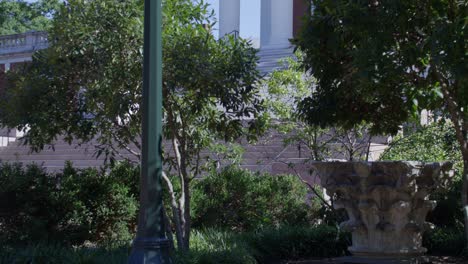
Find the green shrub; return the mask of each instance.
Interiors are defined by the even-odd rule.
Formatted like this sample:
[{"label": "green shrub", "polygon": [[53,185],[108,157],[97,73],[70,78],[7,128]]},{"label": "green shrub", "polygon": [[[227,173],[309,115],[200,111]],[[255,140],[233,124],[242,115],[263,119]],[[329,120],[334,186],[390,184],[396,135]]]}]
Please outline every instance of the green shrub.
[{"label": "green shrub", "polygon": [[[276,229],[266,229],[248,233],[239,234],[232,232],[209,229],[192,232],[191,248],[190,252],[175,251],[173,258],[175,264],[245,264],[268,263],[281,263],[294,259],[304,259],[318,257],[334,257],[343,255],[346,251],[348,234],[338,234],[336,229],[329,226],[305,227],[284,227]],[[61,244],[49,245],[39,243],[35,246],[17,247],[7,247],[3,243],[0,247],[0,263],[78,263],[126,263],[130,252],[129,245],[114,247],[87,248],[83,247],[72,247]]]},{"label": "green shrub", "polygon": [[20,241],[24,241],[28,240],[35,241],[46,239],[56,233],[55,230],[58,226],[63,214],[60,209],[59,201],[55,195],[57,182],[57,178],[49,175],[41,168],[35,165],[29,165],[25,168],[20,164],[0,164],[0,192],[6,201],[5,205],[10,205],[9,208],[2,208],[2,213],[0,217],[0,239],[4,241],[16,240]]},{"label": "green shrub", "polygon": [[300,180],[292,176],[273,176],[266,174],[262,175],[235,167],[227,167],[219,173],[214,173],[200,180],[194,184],[192,194],[192,205],[193,227],[198,228],[212,227],[240,231],[247,231],[265,227],[276,227],[282,225],[304,225],[310,223],[312,213],[316,210],[315,205],[306,203],[307,189]]},{"label": "green shrub", "polygon": [[136,221],[137,199],[130,192],[130,187],[116,178],[114,173],[105,174],[94,169],[78,170],[73,169],[71,166],[67,166],[61,176],[61,185],[58,193],[67,213],[62,226],[66,227],[67,231],[70,235],[76,235],[79,241],[107,242],[112,241],[131,241],[134,231]]},{"label": "green shrub", "polygon": [[115,173],[106,174],[95,169],[74,170],[69,162],[62,173],[46,173],[40,166],[30,165],[24,167],[20,164],[0,164],[0,194],[14,194],[8,195],[15,206],[0,216],[0,239],[14,243],[36,243],[42,241],[47,242],[73,244],[81,244],[86,241],[95,242],[103,242],[124,240],[129,242],[133,236],[136,219],[137,200],[130,192],[131,188],[122,183]]},{"label": "green shrub", "polygon": [[460,149],[457,142],[454,127],[449,123],[442,122],[438,123],[433,123],[429,125],[419,127],[414,131],[405,135],[399,135],[395,137],[390,146],[381,156],[381,160],[409,160],[433,162],[438,161],[461,161],[461,156]]},{"label": "green shrub", "polygon": [[284,261],[323,257],[333,257],[342,256],[347,253],[347,246],[349,246],[350,236],[348,233],[338,233],[337,229],[326,225],[312,227],[297,227],[283,226],[279,228],[270,228],[239,234],[228,231],[221,231],[214,229],[208,229],[201,231],[196,231],[192,232],[191,251],[188,253],[177,252],[175,263],[186,264],[224,263],[228,264],[247,263],[284,263]]},{"label": "green shrub", "polygon": [[435,228],[435,229],[425,233],[423,240],[423,246],[428,249],[428,254],[435,255],[440,255],[459,256],[465,253],[465,238],[463,229],[445,228]]},{"label": "green shrub", "polygon": [[461,200],[461,193],[462,181],[461,177],[462,167],[462,160],[457,141],[455,137],[455,131],[453,127],[450,123],[434,123],[429,125],[420,127],[409,135],[396,137],[387,150],[381,155],[381,160],[406,160],[432,162],[449,161],[453,162],[455,175],[450,185],[441,187],[431,194],[431,198],[437,202],[436,208],[428,214],[428,221],[433,223],[439,227],[444,227],[461,228],[464,223]]},{"label": "green shrub", "polygon": [[251,234],[246,238],[253,255],[259,263],[273,263],[279,260],[296,260],[319,257],[331,257],[342,256],[347,253],[347,248],[350,244],[350,234],[346,233],[339,233],[336,228],[326,225],[320,225],[312,228],[302,227],[285,227],[278,229],[266,229]]}]

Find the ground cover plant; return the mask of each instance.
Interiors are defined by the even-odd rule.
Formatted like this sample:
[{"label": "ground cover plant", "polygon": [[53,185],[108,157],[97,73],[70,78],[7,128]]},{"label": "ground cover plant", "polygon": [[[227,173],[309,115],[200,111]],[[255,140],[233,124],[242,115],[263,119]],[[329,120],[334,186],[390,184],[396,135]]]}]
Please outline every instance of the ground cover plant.
[{"label": "ground cover plant", "polygon": [[[281,263],[290,260],[298,260],[313,257],[327,257],[340,256],[346,254],[347,234],[339,234],[336,228],[328,226],[304,227],[291,227],[285,226],[278,228],[267,228],[253,232],[239,233],[209,229],[193,231],[190,252],[176,250],[173,254],[174,263],[183,264],[202,264],[219,263],[232,264]],[[37,244],[20,248],[10,247],[4,245],[0,246],[0,263],[70,263],[74,264],[95,263],[126,263],[130,252],[130,244],[107,246],[102,246],[98,248],[80,247],[69,247],[58,244]]]}]

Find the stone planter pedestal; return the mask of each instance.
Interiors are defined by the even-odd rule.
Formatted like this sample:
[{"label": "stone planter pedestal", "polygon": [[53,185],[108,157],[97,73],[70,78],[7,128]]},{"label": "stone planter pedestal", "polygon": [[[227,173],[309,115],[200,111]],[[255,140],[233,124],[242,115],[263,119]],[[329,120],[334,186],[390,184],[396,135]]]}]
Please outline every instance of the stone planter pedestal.
[{"label": "stone planter pedestal", "polygon": [[428,199],[429,194],[437,187],[447,182],[451,176],[451,163],[437,163],[403,162],[397,161],[395,162],[320,162],[312,164],[320,178],[322,186],[326,189],[329,196],[334,198],[334,208],[346,208],[349,220],[340,224],[341,229],[352,232],[352,246],[348,249],[354,256],[373,257],[409,257],[421,255],[427,251],[422,245],[422,233],[432,226],[425,221],[427,213],[435,207],[435,202]]}]

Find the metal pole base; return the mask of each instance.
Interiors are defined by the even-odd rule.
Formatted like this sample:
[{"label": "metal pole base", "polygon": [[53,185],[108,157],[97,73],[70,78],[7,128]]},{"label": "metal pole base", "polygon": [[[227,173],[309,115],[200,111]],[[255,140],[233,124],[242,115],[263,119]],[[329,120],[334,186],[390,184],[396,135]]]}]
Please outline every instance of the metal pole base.
[{"label": "metal pole base", "polygon": [[163,239],[152,238],[142,239],[136,238],[133,244],[132,251],[128,261],[129,264],[170,264],[172,263],[171,259],[169,255],[171,244],[169,240],[165,238]]}]

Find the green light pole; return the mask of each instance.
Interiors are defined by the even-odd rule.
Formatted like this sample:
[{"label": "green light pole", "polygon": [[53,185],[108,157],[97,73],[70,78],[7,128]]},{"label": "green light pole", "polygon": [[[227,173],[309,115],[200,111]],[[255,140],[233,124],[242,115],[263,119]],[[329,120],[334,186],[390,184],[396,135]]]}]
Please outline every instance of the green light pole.
[{"label": "green light pole", "polygon": [[144,27],[144,59],[142,112],[143,118],[142,141],[142,154],[140,184],[140,207],[137,236],[134,241],[129,261],[130,264],[164,264],[171,263],[169,252],[170,243],[165,234],[162,201],[162,185],[161,181],[162,175],[162,81],[162,0],[145,0]]}]

